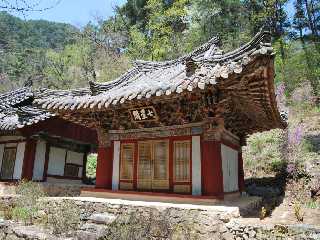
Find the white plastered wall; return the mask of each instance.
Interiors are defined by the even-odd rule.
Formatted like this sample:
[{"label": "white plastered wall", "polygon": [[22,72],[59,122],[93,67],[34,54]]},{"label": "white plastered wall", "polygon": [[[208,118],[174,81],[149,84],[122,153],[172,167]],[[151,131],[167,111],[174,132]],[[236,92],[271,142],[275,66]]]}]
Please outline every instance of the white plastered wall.
[{"label": "white plastered wall", "polygon": [[25,149],[26,142],[22,142],[17,145],[17,147],[16,158],[14,170],[13,177],[13,179],[21,179],[23,164]]},{"label": "white plastered wall", "polygon": [[222,168],[223,170],[223,178],[224,192],[234,192],[239,190],[238,185],[238,151],[235,150],[221,143]]},{"label": "white plastered wall", "polygon": [[46,172],[50,175],[64,176],[65,159],[66,155],[66,150],[61,148],[54,147],[50,147],[49,156],[48,171]]},{"label": "white plastered wall", "polygon": [[45,162],[46,146],[46,142],[42,140],[38,140],[37,143],[35,157],[33,173],[33,180],[37,180],[39,181],[43,180],[44,168]]},{"label": "white plastered wall", "polygon": [[113,166],[112,183],[112,190],[118,190],[119,188],[119,177],[120,159],[120,141],[115,141],[114,143],[113,160]]},{"label": "white plastered wall", "polygon": [[200,195],[202,194],[201,183],[201,151],[200,136],[193,136],[192,139],[192,195]]}]

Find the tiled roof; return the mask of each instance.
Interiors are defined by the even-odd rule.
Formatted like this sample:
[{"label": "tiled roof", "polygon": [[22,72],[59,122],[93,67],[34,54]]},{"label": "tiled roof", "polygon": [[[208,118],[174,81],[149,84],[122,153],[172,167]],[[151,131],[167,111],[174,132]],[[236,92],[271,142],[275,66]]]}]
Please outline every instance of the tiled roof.
[{"label": "tiled roof", "polygon": [[32,105],[36,93],[35,93],[30,86],[26,86],[19,89],[9,92],[0,95],[0,131],[9,131],[19,129],[25,126],[33,124],[51,117],[55,114],[42,110]]},{"label": "tiled roof", "polygon": [[[232,74],[241,74],[244,67],[252,61],[257,55],[272,55],[273,51],[269,40],[270,36],[268,32],[261,31],[248,43],[241,47],[233,51],[224,54],[218,47],[218,39],[214,38],[191,53],[175,60],[162,62],[137,61],[131,69],[117,79],[113,81],[105,83],[90,83],[90,91],[86,90],[78,91],[52,91],[50,95],[40,95],[35,102],[45,109],[60,110],[71,110],[90,108],[107,108],[111,105],[137,100],[154,96],[169,95],[173,93],[180,93],[184,91],[191,91],[197,88],[204,89],[206,85],[215,84],[217,79],[226,79]],[[195,65],[195,71],[188,75],[188,62]],[[52,95],[58,96],[53,98]]]}]

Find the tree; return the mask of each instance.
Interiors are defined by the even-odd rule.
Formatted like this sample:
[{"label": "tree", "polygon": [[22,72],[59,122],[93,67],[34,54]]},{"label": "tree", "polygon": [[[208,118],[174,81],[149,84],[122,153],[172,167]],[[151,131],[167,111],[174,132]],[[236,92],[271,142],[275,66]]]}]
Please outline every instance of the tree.
[{"label": "tree", "polygon": [[[194,0],[190,7],[191,22],[190,33],[191,38],[188,42],[194,42],[198,45],[215,36],[220,37],[223,44],[224,49],[234,49],[250,38],[250,34],[248,31],[248,25],[246,9],[244,4],[239,0],[214,1],[206,0]],[[194,48],[195,46],[190,47]]]},{"label": "tree", "polygon": [[[305,0],[296,0],[295,5],[295,13],[293,21],[293,29],[298,31],[298,39],[300,40],[303,51],[303,56],[306,62],[305,66],[306,72],[305,76],[308,80],[313,90],[314,95],[319,97],[320,93],[320,85],[319,72],[320,66],[319,62],[320,58],[319,53],[319,43],[315,39],[319,36],[313,35],[316,34],[309,25],[314,23],[310,23],[308,15],[306,8],[305,9],[306,4]],[[311,46],[308,42],[308,38],[313,42],[314,46]],[[311,29],[311,39],[309,36],[308,29]],[[315,49],[316,51],[312,51]]]},{"label": "tree", "polygon": [[0,10],[12,12],[17,12],[24,13],[34,11],[44,11],[52,8],[57,5],[62,1],[60,0],[54,0],[51,4],[47,1],[46,5],[43,5],[41,0],[40,1],[24,0],[6,1],[8,0],[0,0]]},{"label": "tree", "polygon": [[[148,0],[145,6],[143,6],[147,19],[146,23],[143,27],[138,23],[130,27],[130,39],[131,41],[127,51],[132,58],[136,58],[138,57],[151,60],[164,60],[174,58],[180,55],[184,52],[184,35],[183,33],[186,28],[187,7],[188,1],[184,0],[170,1],[166,1]],[[144,50],[140,53],[135,50],[141,49],[142,46]]]}]

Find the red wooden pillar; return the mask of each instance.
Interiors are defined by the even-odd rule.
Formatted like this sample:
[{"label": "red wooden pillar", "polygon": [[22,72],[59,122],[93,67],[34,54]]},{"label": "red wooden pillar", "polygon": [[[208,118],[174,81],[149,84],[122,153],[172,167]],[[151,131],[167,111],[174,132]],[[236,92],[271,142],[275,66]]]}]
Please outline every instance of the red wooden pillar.
[{"label": "red wooden pillar", "polygon": [[83,156],[83,161],[82,176],[82,181],[84,184],[87,179],[86,172],[87,166],[87,162],[88,154],[86,151]]},{"label": "red wooden pillar", "polygon": [[244,175],[243,160],[242,155],[242,151],[240,147],[238,154],[238,177],[239,191],[242,192],[245,190]]},{"label": "red wooden pillar", "polygon": [[223,174],[222,169],[221,146],[221,142],[212,140],[202,140],[202,159],[201,163],[202,173],[202,191],[203,195],[211,196],[215,196],[219,198],[223,198]]},{"label": "red wooden pillar", "polygon": [[99,188],[112,189],[112,180],[113,160],[113,144],[110,144],[110,146],[99,146],[98,151],[97,167],[96,174],[96,188]]},{"label": "red wooden pillar", "polygon": [[37,141],[33,139],[27,139],[25,148],[23,164],[22,173],[21,179],[32,180],[35,157]]}]

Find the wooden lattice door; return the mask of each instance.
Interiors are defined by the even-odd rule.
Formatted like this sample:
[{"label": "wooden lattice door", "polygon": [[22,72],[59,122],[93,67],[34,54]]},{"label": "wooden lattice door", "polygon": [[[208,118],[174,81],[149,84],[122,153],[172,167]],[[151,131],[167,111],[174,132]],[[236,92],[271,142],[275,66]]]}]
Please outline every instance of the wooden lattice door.
[{"label": "wooden lattice door", "polygon": [[169,146],[168,141],[153,141],[139,142],[138,147],[138,164],[137,185],[138,189],[145,190],[165,190],[169,189],[169,172],[168,168],[169,158]]},{"label": "wooden lattice door", "polygon": [[13,148],[5,148],[3,156],[3,159],[1,169],[1,179],[8,180],[13,178],[15,163],[16,153],[16,149],[15,147]]}]

